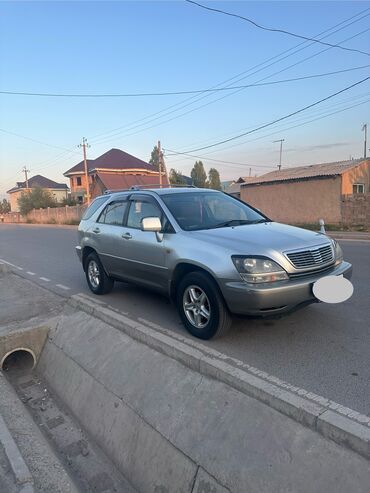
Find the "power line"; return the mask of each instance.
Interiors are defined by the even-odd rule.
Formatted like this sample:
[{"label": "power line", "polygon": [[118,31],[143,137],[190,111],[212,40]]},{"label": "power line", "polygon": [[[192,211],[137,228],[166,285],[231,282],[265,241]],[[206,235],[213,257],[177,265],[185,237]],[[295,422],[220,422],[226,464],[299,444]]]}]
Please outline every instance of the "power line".
[{"label": "power line", "polygon": [[[313,109],[309,113],[316,117],[315,112],[317,115],[324,114],[329,110],[342,106],[357,100],[364,97],[368,97],[370,94],[369,92],[357,95],[327,105],[323,104],[322,107]],[[233,135],[237,132],[243,132],[248,130],[255,127],[254,126],[250,126],[241,129],[235,130],[230,131],[226,133],[220,134],[210,139],[210,138],[199,140],[186,145],[186,146],[178,150],[182,150],[190,147],[191,146],[204,145],[212,142],[216,139],[221,139],[226,138]],[[307,115],[302,115],[292,120],[293,123],[302,121],[302,117],[307,120]],[[216,150],[211,152],[220,152]],[[279,128],[279,125],[276,127]]]},{"label": "power line", "polygon": [[240,15],[232,13],[219,9],[212,8],[198,3],[192,0],[184,0],[187,2],[195,5],[206,10],[216,12],[225,15],[241,19],[253,25],[258,28],[263,30],[272,32],[276,32],[284,34],[308,41],[313,41],[313,42],[328,46],[332,48],[338,48],[347,51],[355,52],[370,56],[370,53],[360,50],[352,48],[345,47],[338,44],[334,44],[328,43],[312,38],[295,33],[286,30],[275,28],[271,28],[263,26],[257,23],[251,19]]},{"label": "power line", "polygon": [[[333,115],[341,113],[348,110],[362,105],[370,102],[370,99],[354,104],[345,108],[340,109],[306,121],[280,129],[270,133],[236,144],[231,145],[221,150],[224,151],[232,148],[241,146],[251,142],[254,142],[258,140],[262,140],[277,134],[281,134],[282,132],[286,132],[293,129],[318,121]],[[219,152],[219,151],[215,150],[209,153]],[[208,159],[204,155],[203,159]]]},{"label": "power line", "polygon": [[182,155],[193,158],[198,159],[203,159],[209,161],[221,163],[232,164],[239,166],[245,167],[249,167],[253,166],[254,167],[269,168],[272,166],[250,164],[231,161],[227,160],[223,160],[205,157],[206,156],[198,156],[191,154],[176,151],[168,149],[164,149],[167,151],[173,154],[166,154],[166,158],[169,157],[176,155]]},{"label": "power line", "polygon": [[[245,89],[237,89],[232,92],[219,98],[213,100],[191,109],[185,112],[153,125],[148,126],[130,133],[126,133],[124,137],[128,137],[149,129],[162,125],[196,111],[233,95],[244,90]],[[294,63],[255,82],[259,83],[271,77],[287,70],[321,54],[331,49],[330,47],[329,47]],[[174,110],[170,111],[148,121],[148,122],[132,126],[126,131],[129,131],[160,119],[164,116],[177,112],[183,108],[190,106],[194,103],[208,97],[209,93],[199,97],[196,101],[185,104]],[[94,143],[103,143],[111,141],[118,135],[122,133],[121,131],[114,133],[110,136],[104,137],[96,142]],[[282,58],[276,62],[274,62],[263,68],[258,70],[238,80],[244,79],[282,60]],[[352,39],[370,30],[369,28],[343,40],[346,41]],[[306,47],[297,50],[290,55],[285,56],[284,59],[306,48]],[[195,98],[193,97],[189,99]]]},{"label": "power line", "polygon": [[[188,98],[178,103],[173,104],[161,110],[122,126],[92,136],[92,140],[104,136],[108,136],[103,139],[109,138],[108,134],[116,135],[122,132],[116,132],[125,129],[133,129],[159,119],[162,117],[156,116],[164,113],[163,117],[178,110],[167,111],[180,106],[178,109],[194,104],[192,102],[185,105],[181,104],[193,100],[194,103],[211,95],[208,93],[200,97],[195,95]],[[261,67],[257,72],[265,69],[272,65],[309,47],[314,43],[304,46],[308,42],[304,41],[278,54],[271,57],[263,62],[261,62],[242,72],[211,87],[216,88],[228,82],[235,80],[240,81],[256,73],[256,71],[249,75],[248,75],[244,75],[259,67]],[[370,8],[367,8],[327,29],[317,34],[316,38],[322,36],[323,39],[332,35],[362,20],[370,15],[368,12]],[[285,55],[293,51],[294,49],[295,51],[289,55]],[[337,29],[334,32],[330,33],[333,29]],[[278,59],[284,55],[286,57]],[[145,121],[149,120],[145,123],[140,123]],[[265,67],[262,66],[270,63]],[[244,76],[240,78],[243,74]]]},{"label": "power line", "polygon": [[69,151],[70,150],[63,147],[57,146],[44,142],[25,136],[20,134],[5,130],[5,129],[0,128],[0,132],[2,132],[11,135],[40,144],[46,146],[57,149]]},{"label": "power line", "polygon": [[369,76],[351,85],[324,98],[282,117],[276,119],[271,122],[261,125],[251,130],[224,140],[214,143],[213,144],[188,151],[189,152],[195,152],[217,146],[237,139],[246,135],[250,134],[284,120],[302,112],[332,98],[357,86],[369,80],[370,76]]},{"label": "power line", "polygon": [[[201,156],[173,150],[167,149],[166,150],[171,153],[166,155],[167,158],[174,156],[183,156],[187,159],[200,159],[206,161],[214,161],[229,164],[230,167],[238,167],[271,168],[275,168],[275,165],[268,166],[252,164],[245,164],[224,160],[218,160],[210,158],[206,155]],[[285,128],[283,131],[288,131],[288,130],[303,126],[308,124],[328,117],[337,114],[366,103],[370,102],[370,99],[347,107],[307,121],[290,127]],[[264,139],[271,136],[282,132],[279,130],[269,134],[261,136],[256,139],[231,146],[232,147],[243,145],[247,143],[252,141]]]},{"label": "power line", "polygon": [[370,67],[370,64],[329,72],[310,75],[293,78],[260,83],[255,83],[244,85],[205,89],[164,92],[135,93],[117,94],[82,94],[50,93],[15,92],[11,91],[0,91],[0,94],[9,95],[34,96],[38,97],[85,98],[106,98],[129,97],[165,96],[206,93],[226,91],[237,89],[241,89],[285,83],[317,78],[345,73],[363,69]]}]

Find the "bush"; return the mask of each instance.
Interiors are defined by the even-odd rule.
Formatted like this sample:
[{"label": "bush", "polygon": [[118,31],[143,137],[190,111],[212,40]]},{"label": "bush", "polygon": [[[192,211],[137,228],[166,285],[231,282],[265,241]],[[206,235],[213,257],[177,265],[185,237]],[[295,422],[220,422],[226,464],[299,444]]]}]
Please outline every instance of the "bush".
[{"label": "bush", "polygon": [[54,197],[48,191],[38,187],[31,190],[32,191],[22,192],[20,197],[18,199],[18,204],[20,211],[21,215],[26,215],[34,209],[42,209],[50,207],[56,207],[57,203]]},{"label": "bush", "polygon": [[76,219],[68,219],[70,220],[63,221],[63,223],[61,224],[68,225],[79,225],[80,221]]}]

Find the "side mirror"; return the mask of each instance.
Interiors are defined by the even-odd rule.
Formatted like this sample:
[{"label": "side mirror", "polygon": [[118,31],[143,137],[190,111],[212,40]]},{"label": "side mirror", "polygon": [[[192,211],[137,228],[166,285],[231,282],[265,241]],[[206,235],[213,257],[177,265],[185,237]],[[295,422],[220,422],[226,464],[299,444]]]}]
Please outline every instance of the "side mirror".
[{"label": "side mirror", "polygon": [[160,232],[162,229],[162,225],[159,217],[146,217],[141,220],[141,230],[144,231]]}]

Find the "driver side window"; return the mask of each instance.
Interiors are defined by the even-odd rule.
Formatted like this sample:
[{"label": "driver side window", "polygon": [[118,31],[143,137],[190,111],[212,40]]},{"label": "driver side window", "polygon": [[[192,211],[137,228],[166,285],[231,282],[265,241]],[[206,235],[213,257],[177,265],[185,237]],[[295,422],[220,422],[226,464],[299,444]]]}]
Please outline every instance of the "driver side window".
[{"label": "driver side window", "polygon": [[163,226],[163,218],[162,212],[158,206],[154,203],[147,201],[139,200],[135,200],[130,202],[130,207],[127,219],[127,227],[137,229],[141,229],[141,220],[146,217],[160,217]]}]

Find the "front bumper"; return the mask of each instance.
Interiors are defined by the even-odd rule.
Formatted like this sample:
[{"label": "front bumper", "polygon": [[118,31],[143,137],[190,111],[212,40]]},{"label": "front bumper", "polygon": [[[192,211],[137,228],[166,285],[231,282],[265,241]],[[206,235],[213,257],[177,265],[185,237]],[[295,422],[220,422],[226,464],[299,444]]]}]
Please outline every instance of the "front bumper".
[{"label": "front bumper", "polygon": [[338,276],[342,275],[348,279],[352,277],[352,265],[347,262],[343,262],[337,266],[322,272],[298,278],[292,278],[288,280],[271,283],[265,283],[257,285],[248,284],[242,281],[238,282],[233,281],[224,283],[221,287],[227,306],[232,313],[240,315],[249,315],[264,316],[288,312],[301,305],[318,302],[313,294],[312,289],[314,282],[323,277],[330,275]]}]

